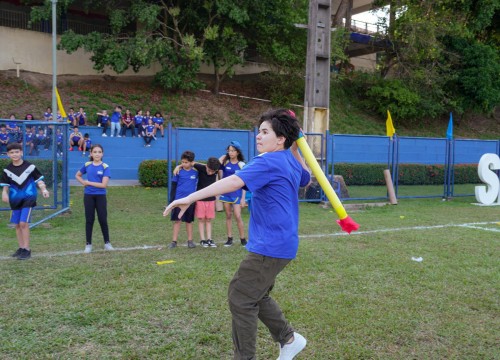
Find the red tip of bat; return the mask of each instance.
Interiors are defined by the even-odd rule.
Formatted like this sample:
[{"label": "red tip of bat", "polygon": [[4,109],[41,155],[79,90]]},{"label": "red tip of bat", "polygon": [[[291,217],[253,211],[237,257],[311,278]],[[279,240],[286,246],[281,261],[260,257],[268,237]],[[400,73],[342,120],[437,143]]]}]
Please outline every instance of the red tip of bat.
[{"label": "red tip of bat", "polygon": [[337,222],[343,231],[347,232],[349,234],[353,231],[354,231],[358,230],[359,226],[350,216],[347,216],[346,218],[339,220],[337,220]]}]

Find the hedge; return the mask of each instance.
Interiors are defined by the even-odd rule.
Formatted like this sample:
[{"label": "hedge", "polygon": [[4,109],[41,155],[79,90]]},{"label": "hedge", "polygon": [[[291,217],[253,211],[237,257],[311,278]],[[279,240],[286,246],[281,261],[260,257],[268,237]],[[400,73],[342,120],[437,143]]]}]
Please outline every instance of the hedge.
[{"label": "hedge", "polygon": [[[342,175],[346,185],[385,185],[383,171],[388,166],[384,164],[355,164],[339,163],[334,165],[335,175]],[[399,185],[440,185],[444,184],[445,170],[444,165],[400,164],[398,178]],[[139,166],[139,180],[142,185],[148,187],[167,187],[167,160],[144,160]],[[477,164],[466,164],[464,165],[456,165],[454,171],[454,184],[481,183],[477,173]],[[176,166],[176,162],[172,162],[172,169]]]},{"label": "hedge", "polygon": [[[53,177],[53,161],[48,159],[29,159],[28,161],[36,166],[41,173],[44,177],[44,181],[48,187],[52,187]],[[2,158],[0,161],[0,168],[2,172],[5,167],[12,161],[7,158]],[[57,161],[58,165],[58,178],[59,182],[62,181],[62,161]]]},{"label": "hedge", "polygon": [[[342,175],[346,185],[384,185],[385,182],[383,174],[383,170],[387,168],[387,165],[381,164],[352,164],[340,163],[334,165],[334,169],[335,175]],[[398,185],[440,185],[444,184],[445,178],[445,167],[442,165],[399,164]],[[477,164],[464,164],[460,165],[455,165],[454,172],[454,184],[480,183],[481,182],[478,176],[477,169]]]}]

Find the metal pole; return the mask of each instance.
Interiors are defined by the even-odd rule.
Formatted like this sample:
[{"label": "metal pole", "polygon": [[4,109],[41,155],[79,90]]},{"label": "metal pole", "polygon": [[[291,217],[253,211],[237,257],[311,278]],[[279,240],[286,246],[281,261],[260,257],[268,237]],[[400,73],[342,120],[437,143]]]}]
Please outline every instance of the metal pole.
[{"label": "metal pole", "polygon": [[52,4],[52,111],[53,121],[57,121],[57,102],[56,98],[57,76],[57,63],[56,59],[57,43],[57,0],[51,0]]}]

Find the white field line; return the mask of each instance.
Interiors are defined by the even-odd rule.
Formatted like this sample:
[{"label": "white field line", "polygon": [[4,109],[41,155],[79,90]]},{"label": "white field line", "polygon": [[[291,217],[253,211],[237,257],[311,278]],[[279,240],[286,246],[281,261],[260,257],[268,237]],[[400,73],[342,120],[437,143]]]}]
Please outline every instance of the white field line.
[{"label": "white field line", "polygon": [[[380,229],[365,231],[357,231],[350,234],[352,236],[357,235],[376,234],[374,233],[391,232],[403,231],[418,230],[429,230],[442,228],[459,227],[472,227],[476,226],[478,230],[479,229],[486,230],[492,230],[485,228],[477,227],[477,225],[483,225],[498,224],[498,221],[494,221],[492,222],[480,222],[474,223],[454,224],[450,224],[427,226],[404,227],[396,228],[390,228]],[[301,235],[300,238],[315,238],[328,237],[345,236],[349,236],[349,234],[342,232],[337,232],[335,233],[325,234],[321,234]],[[498,231],[497,229],[492,231]]]},{"label": "white field line", "polygon": [[500,229],[491,228],[487,228],[478,226],[468,225],[464,225],[460,227],[463,227],[468,228],[481,230],[488,231],[496,232],[500,232]]},{"label": "white field line", "polygon": [[[485,228],[478,225],[486,225],[499,224],[500,221],[493,221],[491,222],[481,222],[457,224],[449,224],[429,226],[402,227],[398,228],[389,228],[364,231],[357,231],[350,234],[351,236],[372,234],[386,232],[410,231],[421,230],[430,230],[443,228],[462,227],[480,230],[489,231],[500,232],[500,229]],[[33,258],[65,256],[84,254],[83,250],[79,251],[70,251],[54,253],[37,253],[32,256]],[[146,246],[127,247],[121,248],[115,248],[114,251],[125,251],[144,250],[159,249],[165,247],[165,245],[156,245],[150,246],[144,245]],[[342,231],[337,233],[323,234],[300,235],[299,238],[303,239],[307,239],[327,237],[348,236],[350,235]],[[0,256],[0,260],[12,260],[13,258],[9,256]],[[92,252],[105,252],[105,250],[98,250]]]}]

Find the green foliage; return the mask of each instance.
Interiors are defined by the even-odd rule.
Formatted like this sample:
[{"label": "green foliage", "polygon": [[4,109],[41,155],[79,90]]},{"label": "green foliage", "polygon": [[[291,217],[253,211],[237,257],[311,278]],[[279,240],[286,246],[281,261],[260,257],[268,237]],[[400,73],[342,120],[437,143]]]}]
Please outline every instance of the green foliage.
[{"label": "green foliage", "polygon": [[[388,166],[384,164],[354,164],[340,163],[334,165],[334,171],[335,175],[342,175],[346,185],[366,186],[367,185],[384,185],[385,183],[383,172]],[[399,164],[398,185],[443,185],[445,181],[445,169],[443,165]],[[463,164],[455,166],[454,173],[454,184],[473,184],[481,182],[477,174],[477,164]]]},{"label": "green foliage", "polygon": [[471,109],[487,113],[491,113],[500,102],[500,53],[490,46],[474,41],[468,41],[463,38],[450,38],[447,42],[454,56],[460,59],[455,66],[456,76],[450,80],[449,86],[454,89],[457,94],[457,106],[464,110]]},{"label": "green foliage", "polygon": [[[167,173],[167,160],[145,160],[140,163],[138,171],[138,179],[141,184],[146,187],[167,187],[168,182]],[[175,165],[175,162],[172,166],[172,170]]]}]

